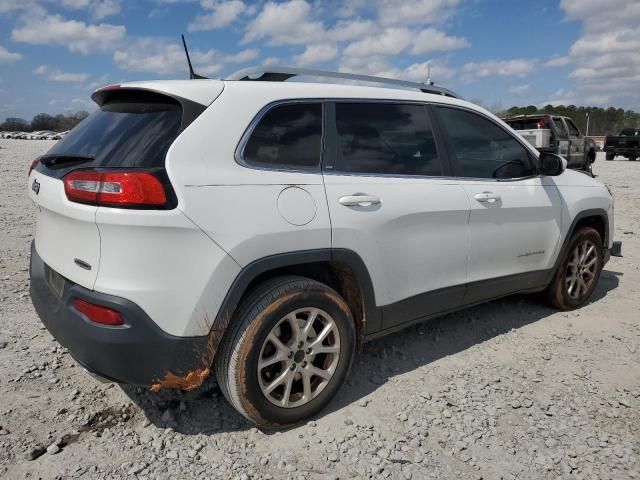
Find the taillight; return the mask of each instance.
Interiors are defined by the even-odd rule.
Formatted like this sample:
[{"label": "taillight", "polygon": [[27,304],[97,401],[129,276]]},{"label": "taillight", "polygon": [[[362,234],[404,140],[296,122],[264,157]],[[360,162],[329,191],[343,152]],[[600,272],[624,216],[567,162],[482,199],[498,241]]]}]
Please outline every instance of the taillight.
[{"label": "taillight", "polygon": [[90,320],[96,323],[107,325],[116,326],[124,324],[124,320],[119,312],[110,308],[98,305],[79,299],[75,299],[72,306],[78,311],[86,316]]},{"label": "taillight", "polygon": [[168,202],[165,190],[158,178],[148,172],[128,171],[101,172],[89,170],[81,170],[69,173],[64,177],[65,192],[68,199],[72,201],[103,206],[163,206]]},{"label": "taillight", "polygon": [[30,175],[33,170],[37,165],[39,161],[39,158],[37,158],[33,160],[31,164],[28,172],[28,176]]},{"label": "taillight", "polygon": [[65,191],[68,199],[72,201],[86,203],[97,204],[97,200],[98,194],[101,184],[102,173],[91,171],[79,171],[68,174],[64,179]]}]

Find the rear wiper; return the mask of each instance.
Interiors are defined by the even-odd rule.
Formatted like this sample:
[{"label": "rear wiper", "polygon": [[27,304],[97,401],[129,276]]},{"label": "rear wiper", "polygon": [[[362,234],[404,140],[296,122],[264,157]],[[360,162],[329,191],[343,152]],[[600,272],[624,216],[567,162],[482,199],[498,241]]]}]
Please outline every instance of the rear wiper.
[{"label": "rear wiper", "polygon": [[46,166],[50,168],[65,166],[69,166],[69,164],[78,164],[90,162],[95,160],[95,158],[91,156],[79,155],[71,155],[67,154],[65,155],[52,155],[44,156],[40,158],[40,162]]}]

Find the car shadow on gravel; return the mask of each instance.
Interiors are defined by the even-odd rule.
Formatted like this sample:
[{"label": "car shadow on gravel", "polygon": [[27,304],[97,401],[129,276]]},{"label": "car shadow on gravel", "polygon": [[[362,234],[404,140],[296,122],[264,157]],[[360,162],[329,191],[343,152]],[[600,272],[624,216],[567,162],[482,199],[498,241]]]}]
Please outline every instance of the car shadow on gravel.
[{"label": "car shadow on gravel", "polygon": [[[377,340],[366,343],[356,358],[346,385],[341,388],[336,397],[320,414],[318,418],[348,406],[371,394],[390,379],[462,351],[508,332],[541,320],[557,311],[546,306],[534,295],[514,295],[424,322]],[[121,384],[122,389],[143,412],[149,422],[160,428],[170,427],[185,435],[203,434],[207,435],[251,429],[255,426],[235,411],[225,400],[214,379],[210,377],[203,386],[190,392],[168,389],[153,394],[147,389]],[[622,273],[604,270],[590,302],[598,302],[618,286],[618,278]]]},{"label": "car shadow on gravel", "polygon": [[[542,320],[558,311],[546,305],[537,294],[531,295],[515,295],[483,304],[421,323],[381,339],[372,341],[364,345],[351,370],[349,385],[339,391],[335,399],[324,412],[324,414],[343,408],[356,402],[370,394],[390,379],[460,352],[511,331]],[[621,273],[607,270],[603,270],[597,287],[592,296],[590,303],[598,302],[618,286]]]}]

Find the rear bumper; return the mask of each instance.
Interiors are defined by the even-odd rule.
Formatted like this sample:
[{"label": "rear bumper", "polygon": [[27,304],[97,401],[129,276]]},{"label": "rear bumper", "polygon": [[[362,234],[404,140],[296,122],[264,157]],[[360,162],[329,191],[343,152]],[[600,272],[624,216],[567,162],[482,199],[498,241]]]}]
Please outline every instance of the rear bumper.
[{"label": "rear bumper", "polygon": [[[47,279],[48,267],[40,257],[33,242],[31,250],[30,275],[31,279],[30,292],[33,304],[42,322],[58,342],[69,350],[71,354],[84,368],[97,375],[117,382],[147,385],[159,382],[170,374],[180,377],[191,371],[207,368],[207,337],[178,337],[167,334],[156,325],[139,306],[126,299],[89,290],[65,279],[61,298],[51,288]],[[125,320],[125,325],[116,327],[100,325],[90,321],[83,315],[73,308],[72,303],[78,298],[120,311]]]},{"label": "rear bumper", "polygon": [[609,146],[611,147],[604,146],[604,152],[609,154],[613,154],[623,156],[640,156],[640,147],[625,147]]}]

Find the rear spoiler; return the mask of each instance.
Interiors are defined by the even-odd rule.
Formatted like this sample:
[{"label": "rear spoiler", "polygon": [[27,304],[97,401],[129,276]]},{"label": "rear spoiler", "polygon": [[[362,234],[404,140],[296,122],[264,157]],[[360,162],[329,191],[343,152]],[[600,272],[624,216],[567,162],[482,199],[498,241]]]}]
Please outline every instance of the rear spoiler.
[{"label": "rear spoiler", "polygon": [[172,95],[165,92],[161,92],[146,88],[128,87],[123,87],[119,84],[104,87],[97,90],[91,95],[92,100],[99,106],[114,102],[158,103],[171,103],[179,105],[183,110],[181,128],[183,130],[197,118],[208,107],[199,103],[176,95]]}]

